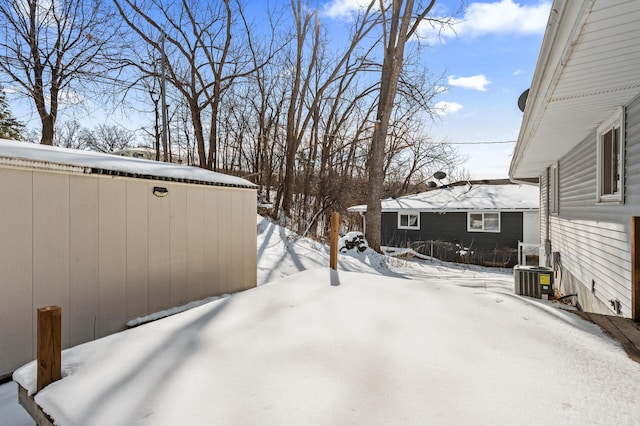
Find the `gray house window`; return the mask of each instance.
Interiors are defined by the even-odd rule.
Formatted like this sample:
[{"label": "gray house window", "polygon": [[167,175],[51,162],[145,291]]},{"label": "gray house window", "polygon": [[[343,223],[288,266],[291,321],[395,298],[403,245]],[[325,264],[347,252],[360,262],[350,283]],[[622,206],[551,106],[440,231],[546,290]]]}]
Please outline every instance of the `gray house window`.
[{"label": "gray house window", "polygon": [[620,204],[623,200],[624,176],[624,134],[624,108],[618,108],[613,115],[606,120],[597,130],[597,173],[598,178],[597,183],[597,202],[602,203],[614,202]]},{"label": "gray house window", "polygon": [[420,229],[420,217],[419,212],[398,212],[398,229]]},{"label": "gray house window", "polygon": [[468,221],[467,232],[500,232],[500,213],[496,212],[468,212]]}]

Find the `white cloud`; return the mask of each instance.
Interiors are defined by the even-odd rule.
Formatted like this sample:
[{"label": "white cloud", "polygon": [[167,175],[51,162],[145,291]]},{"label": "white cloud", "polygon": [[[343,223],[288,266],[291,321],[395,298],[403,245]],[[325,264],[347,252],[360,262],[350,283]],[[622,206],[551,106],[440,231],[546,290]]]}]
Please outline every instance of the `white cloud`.
[{"label": "white cloud", "polygon": [[463,105],[455,102],[450,102],[442,101],[435,104],[434,109],[435,114],[442,116],[459,111],[463,108]]},{"label": "white cloud", "polygon": [[493,3],[471,3],[467,9],[462,20],[454,28],[460,34],[475,36],[479,36],[487,34],[518,34],[522,35],[539,34],[544,34],[551,7],[551,1],[542,1],[534,5],[525,5],[517,3],[512,0],[503,0]]},{"label": "white cloud", "polygon": [[523,74],[524,72],[524,71],[520,69],[516,69],[512,74],[513,76],[517,76]]},{"label": "white cloud", "polygon": [[371,3],[371,0],[333,0],[323,7],[323,15],[333,18],[340,18],[349,17],[353,13],[365,8]]},{"label": "white cloud", "polygon": [[534,5],[523,5],[510,0],[502,0],[494,3],[471,3],[467,9],[462,20],[455,28],[458,33],[466,35],[477,36],[491,33],[528,35],[533,34],[544,34],[552,2],[544,0]]},{"label": "white cloud", "polygon": [[460,19],[455,19],[451,27],[442,27],[436,26],[430,21],[425,21],[420,28],[420,37],[425,38],[430,45],[437,40],[444,42],[446,38],[452,38],[458,36],[476,37],[491,34],[503,34],[523,35],[544,34],[551,6],[551,0],[541,0],[536,4],[531,5],[523,4],[513,0],[501,0],[488,3],[471,2]]},{"label": "white cloud", "polygon": [[456,77],[452,75],[448,77],[448,85],[453,86],[459,87],[481,91],[487,91],[486,86],[491,83],[483,74],[467,77]]}]

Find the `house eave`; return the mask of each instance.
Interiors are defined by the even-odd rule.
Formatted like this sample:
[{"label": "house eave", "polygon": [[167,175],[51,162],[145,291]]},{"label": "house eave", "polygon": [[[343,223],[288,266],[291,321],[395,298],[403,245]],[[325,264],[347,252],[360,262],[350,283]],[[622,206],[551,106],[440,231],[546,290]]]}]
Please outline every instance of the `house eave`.
[{"label": "house eave", "polygon": [[565,156],[577,145],[594,133],[600,123],[608,117],[617,107],[624,106],[640,93],[640,82],[637,77],[637,71],[640,67],[640,45],[637,41],[637,23],[640,19],[640,7],[638,2],[608,2],[604,0],[587,0],[581,1],[555,0],[537,63],[509,173],[511,179],[539,177],[549,165]]}]

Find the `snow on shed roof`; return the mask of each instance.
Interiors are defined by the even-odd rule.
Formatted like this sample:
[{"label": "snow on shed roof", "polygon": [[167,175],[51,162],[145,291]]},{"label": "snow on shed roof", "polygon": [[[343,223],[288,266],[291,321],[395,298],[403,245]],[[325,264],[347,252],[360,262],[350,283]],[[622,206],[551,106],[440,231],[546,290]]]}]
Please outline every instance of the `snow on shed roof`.
[{"label": "snow on shed roof", "polygon": [[61,170],[75,171],[80,173],[117,175],[144,179],[172,181],[206,185],[251,188],[255,188],[254,184],[244,179],[195,167],[101,153],[47,146],[37,144],[0,139],[0,164],[10,164],[19,166]]},{"label": "snow on shed roof", "polygon": [[[530,210],[539,209],[539,189],[537,185],[533,185],[506,183],[501,184],[489,183],[468,183],[461,182],[445,186],[410,195],[382,200],[382,211],[410,210],[429,211],[458,211],[481,210]],[[366,205],[352,206],[348,210],[354,212],[366,212]]]}]

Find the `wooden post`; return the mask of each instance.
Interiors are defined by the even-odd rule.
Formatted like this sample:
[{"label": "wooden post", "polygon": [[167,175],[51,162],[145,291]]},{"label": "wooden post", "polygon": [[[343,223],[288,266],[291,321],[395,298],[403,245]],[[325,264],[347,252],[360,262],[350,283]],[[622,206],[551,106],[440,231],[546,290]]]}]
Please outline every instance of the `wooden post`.
[{"label": "wooden post", "polygon": [[337,271],[338,259],[338,242],[339,220],[339,213],[335,212],[331,214],[330,239],[330,268]]},{"label": "wooden post", "polygon": [[49,307],[38,308],[37,315],[37,393],[49,384],[61,378],[61,308],[57,306],[47,306]]}]

